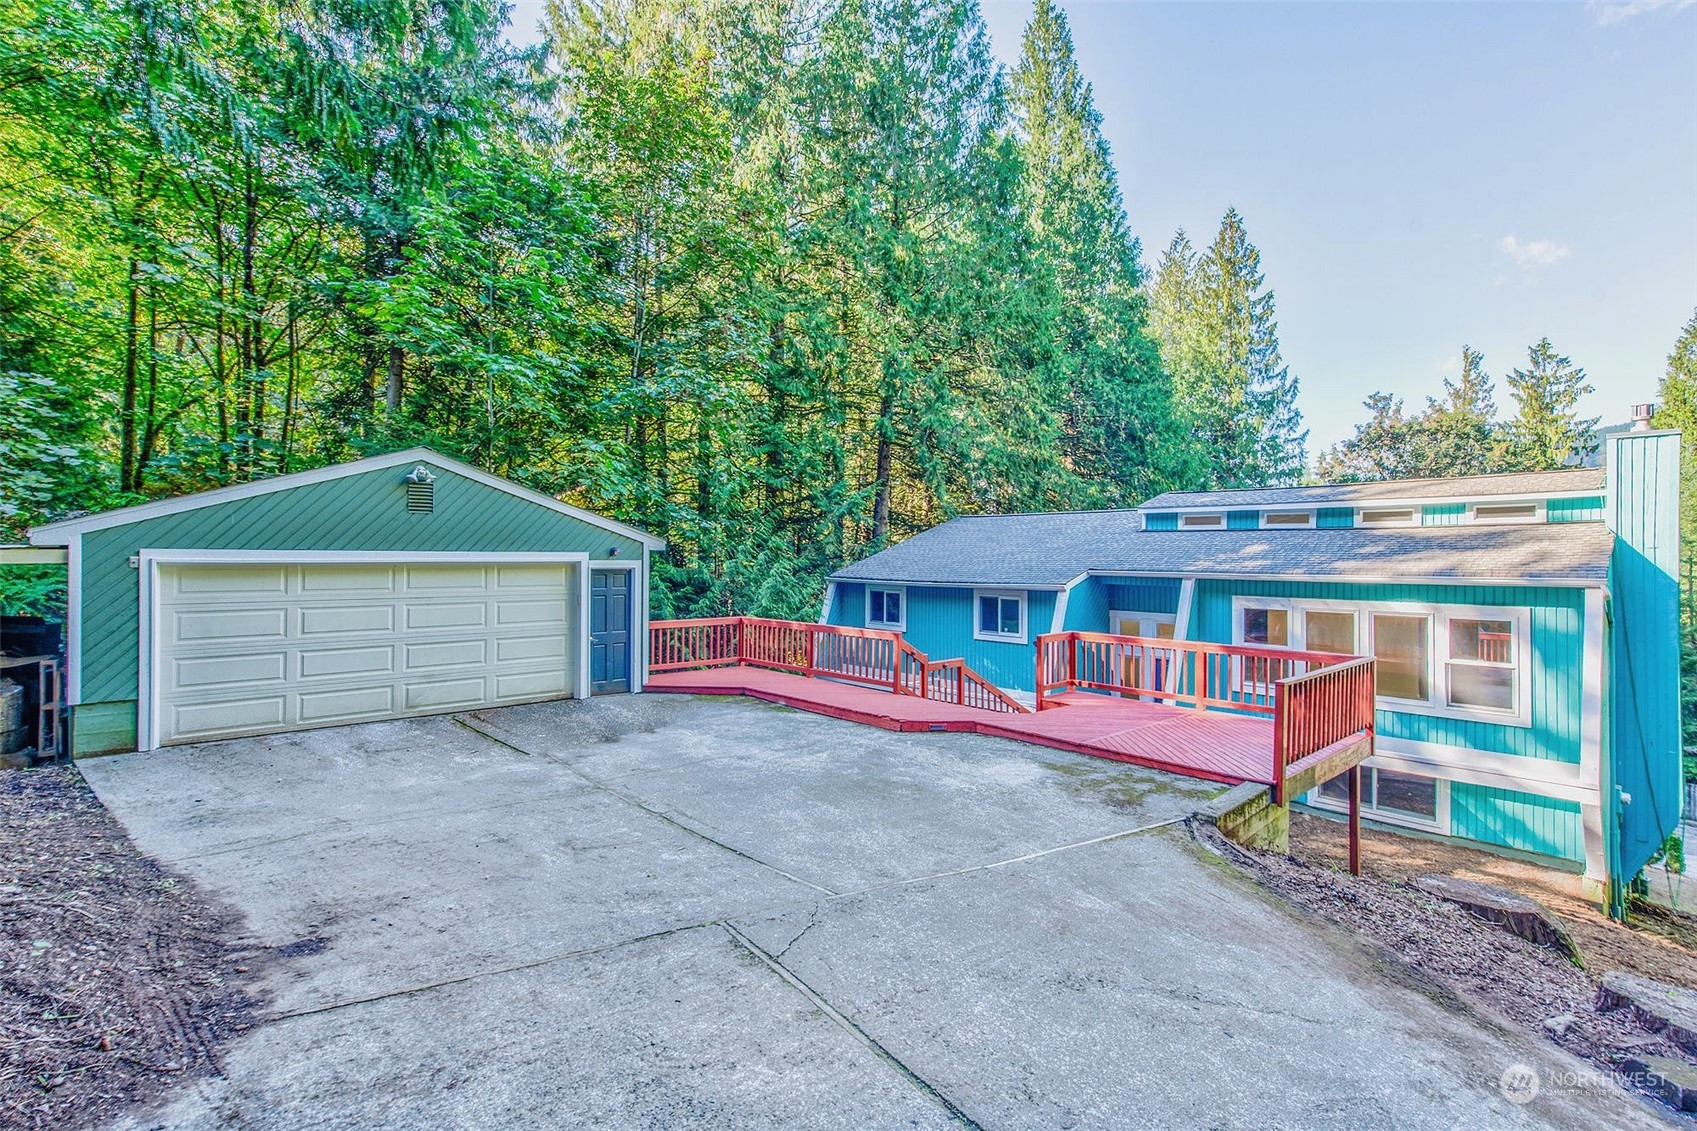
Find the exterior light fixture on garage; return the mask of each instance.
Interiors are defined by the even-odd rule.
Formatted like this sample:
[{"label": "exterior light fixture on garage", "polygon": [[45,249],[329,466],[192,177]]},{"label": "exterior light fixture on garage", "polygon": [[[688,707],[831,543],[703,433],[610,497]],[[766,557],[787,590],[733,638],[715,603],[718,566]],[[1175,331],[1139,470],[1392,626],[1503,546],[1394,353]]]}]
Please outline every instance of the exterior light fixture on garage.
[{"label": "exterior light fixture on garage", "polygon": [[429,513],[433,512],[433,492],[436,476],[421,463],[403,478],[406,485],[407,509],[412,512]]}]

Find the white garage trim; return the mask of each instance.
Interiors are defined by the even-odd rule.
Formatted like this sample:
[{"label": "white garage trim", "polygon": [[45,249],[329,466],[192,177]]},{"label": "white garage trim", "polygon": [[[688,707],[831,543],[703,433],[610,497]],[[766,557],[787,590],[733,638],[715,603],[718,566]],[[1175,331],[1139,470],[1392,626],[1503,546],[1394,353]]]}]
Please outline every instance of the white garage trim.
[{"label": "white garage trim", "polygon": [[588,697],[589,639],[587,624],[590,556],[584,552],[522,553],[369,551],[285,551],[263,550],[143,549],[139,551],[137,750],[157,749],[161,730],[154,677],[161,659],[155,627],[159,601],[159,570],[162,565],[266,564],[270,565],[329,564],[367,565],[520,564],[560,564],[577,566],[580,595],[574,695],[580,699]]}]

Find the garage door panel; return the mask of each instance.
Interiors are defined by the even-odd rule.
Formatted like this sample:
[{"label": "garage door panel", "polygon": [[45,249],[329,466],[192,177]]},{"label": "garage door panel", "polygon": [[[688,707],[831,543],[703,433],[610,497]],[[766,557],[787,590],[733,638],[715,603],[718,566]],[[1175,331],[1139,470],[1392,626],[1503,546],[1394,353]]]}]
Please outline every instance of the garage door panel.
[{"label": "garage door panel", "polygon": [[531,673],[522,673],[496,676],[495,697],[500,700],[516,700],[566,694],[568,690],[566,672],[556,669]]},{"label": "garage door panel", "polygon": [[486,700],[486,689],[484,677],[480,676],[460,680],[426,683],[409,683],[405,689],[405,710],[416,711],[482,705]]},{"label": "garage door panel", "polygon": [[562,600],[527,601],[504,600],[497,602],[496,624],[501,625],[512,625],[521,624],[532,625],[553,624],[564,625],[567,618],[566,603]]},{"label": "garage door panel", "polygon": [[171,712],[173,733],[211,736],[281,728],[287,720],[287,696],[280,694],[260,697],[227,699],[212,703],[176,706]]},{"label": "garage door panel", "polygon": [[577,567],[523,563],[431,565],[335,562],[256,567],[248,564],[161,566],[158,613],[161,684],[156,689],[161,742],[184,742],[570,695],[575,687]]},{"label": "garage door panel", "polygon": [[282,651],[250,655],[217,656],[179,660],[169,668],[172,684],[175,689],[187,690],[237,683],[283,682],[287,676],[287,654]]},{"label": "garage door panel", "polygon": [[213,594],[226,593],[253,594],[263,593],[282,594],[287,591],[288,567],[270,565],[192,565],[175,567],[172,572],[172,584],[167,588],[171,592],[181,594]]},{"label": "garage door panel", "polygon": [[530,589],[560,591],[567,585],[568,567],[553,565],[503,565],[496,568],[496,588],[501,590]]},{"label": "garage door panel", "polygon": [[301,608],[300,635],[310,637],[345,635],[357,633],[392,633],[396,625],[396,610],[392,604],[347,607]]},{"label": "garage door panel", "polygon": [[410,600],[405,605],[404,626],[409,630],[424,630],[442,628],[480,628],[486,625],[488,618],[487,609],[484,604],[439,604]]},{"label": "garage door panel", "polygon": [[358,721],[362,719],[381,717],[395,713],[395,688],[386,684],[380,686],[302,693],[298,697],[298,721],[304,724],[322,724]]},{"label": "garage door panel", "polygon": [[458,640],[445,642],[404,646],[405,660],[403,670],[408,673],[435,669],[473,665],[482,666],[487,660],[487,642],[483,640]]},{"label": "garage door panel", "polygon": [[343,566],[320,565],[301,572],[300,590],[304,593],[366,593],[395,590],[396,585],[395,570],[354,565]]},{"label": "garage door panel", "polygon": [[386,644],[359,648],[301,650],[299,654],[299,673],[302,679],[350,675],[391,674],[395,671],[394,646]]},{"label": "garage door panel", "polygon": [[257,639],[280,639],[286,635],[287,609],[279,608],[178,612],[170,618],[167,642],[246,641]]},{"label": "garage door panel", "polygon": [[406,586],[410,590],[425,590],[458,589],[477,591],[483,590],[486,584],[485,569],[480,566],[420,566],[405,569]]},{"label": "garage door panel", "polygon": [[542,660],[564,660],[566,656],[566,638],[564,633],[552,633],[547,635],[502,637],[495,642],[495,659],[497,663],[513,663]]}]

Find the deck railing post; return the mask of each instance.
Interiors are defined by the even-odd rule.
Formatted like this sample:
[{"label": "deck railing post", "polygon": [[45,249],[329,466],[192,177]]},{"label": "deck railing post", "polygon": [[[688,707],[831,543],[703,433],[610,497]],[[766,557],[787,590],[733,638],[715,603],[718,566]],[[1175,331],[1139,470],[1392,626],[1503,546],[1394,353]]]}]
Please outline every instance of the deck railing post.
[{"label": "deck railing post", "polygon": [[1360,853],[1361,849],[1361,770],[1358,763],[1348,770],[1348,857],[1350,874],[1360,877],[1361,871]]},{"label": "deck railing post", "polygon": [[1273,767],[1272,797],[1275,805],[1284,805],[1284,788],[1286,768],[1286,711],[1287,707],[1285,689],[1276,687],[1274,697]]}]

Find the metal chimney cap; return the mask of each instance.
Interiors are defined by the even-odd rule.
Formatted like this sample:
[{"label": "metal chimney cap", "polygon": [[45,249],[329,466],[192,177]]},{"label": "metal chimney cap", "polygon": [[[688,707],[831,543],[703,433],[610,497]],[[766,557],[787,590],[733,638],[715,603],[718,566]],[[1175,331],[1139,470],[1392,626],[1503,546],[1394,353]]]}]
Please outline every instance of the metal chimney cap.
[{"label": "metal chimney cap", "polygon": [[1641,403],[1632,405],[1632,431],[1651,431],[1651,420],[1656,407],[1654,403]]}]

